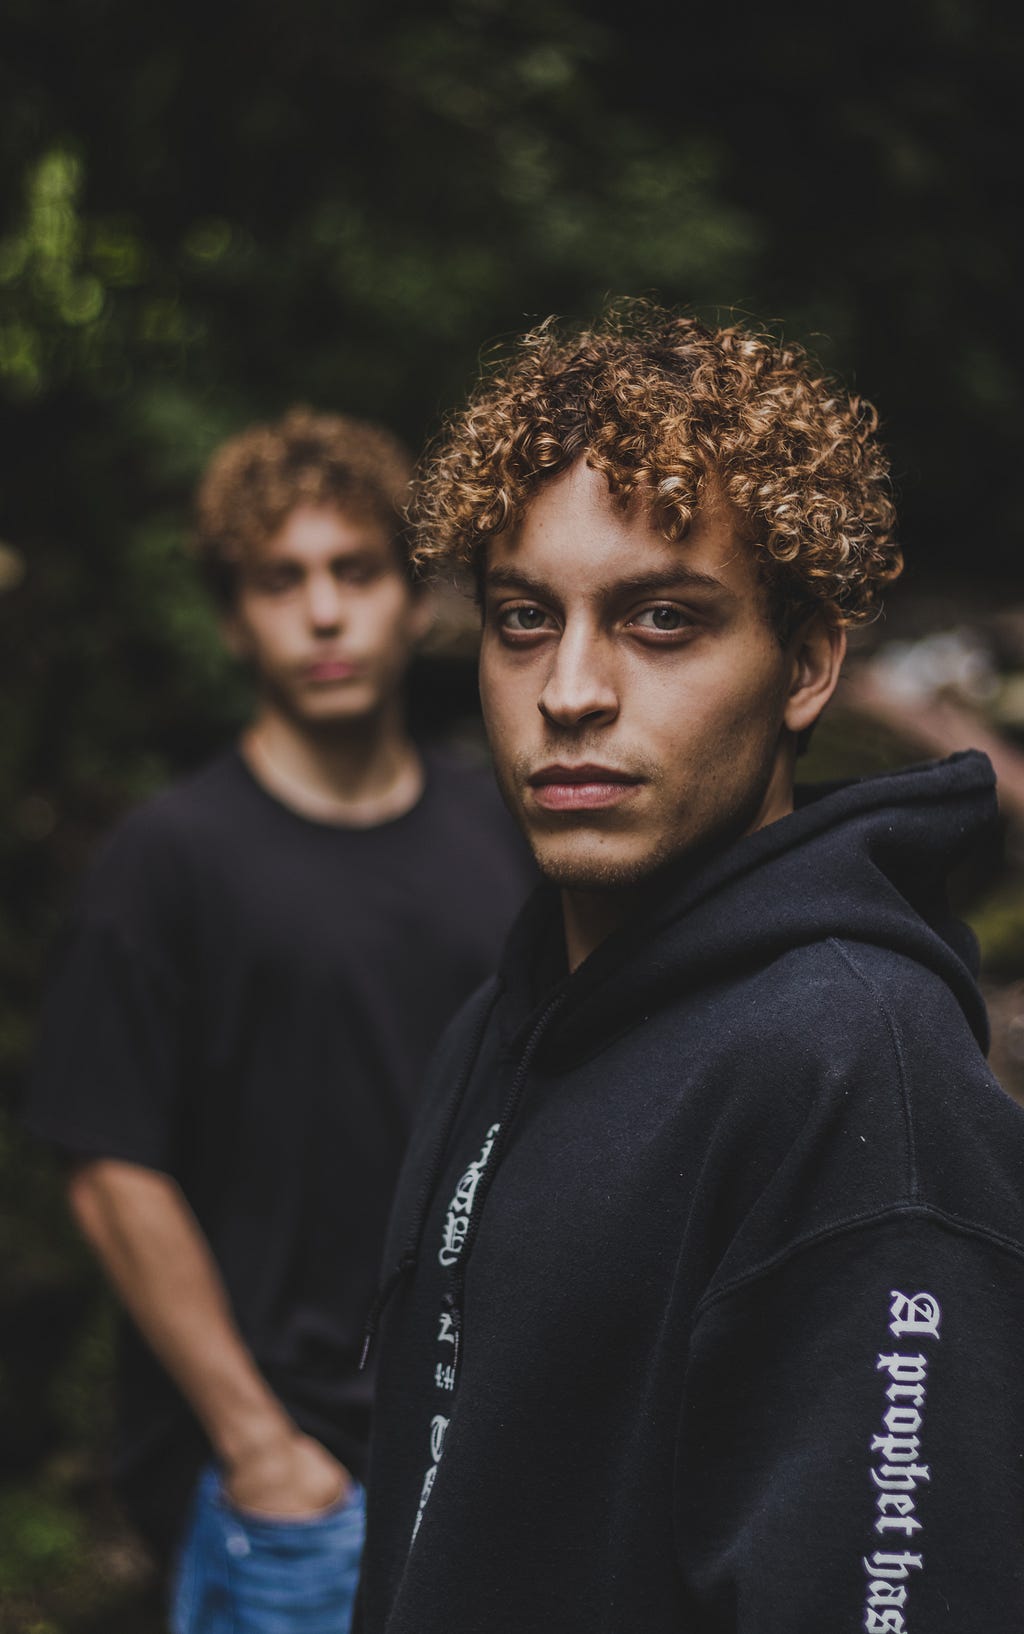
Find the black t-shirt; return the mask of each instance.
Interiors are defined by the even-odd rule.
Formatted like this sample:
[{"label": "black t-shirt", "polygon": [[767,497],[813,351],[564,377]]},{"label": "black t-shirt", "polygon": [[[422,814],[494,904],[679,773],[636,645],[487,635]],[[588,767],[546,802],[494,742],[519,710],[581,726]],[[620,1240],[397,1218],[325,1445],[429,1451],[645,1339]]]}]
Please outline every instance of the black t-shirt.
[{"label": "black t-shirt", "polygon": [[[298,1421],[360,1475],[365,1463],[370,1385],[357,1369],[364,1319],[374,1291],[384,1230],[423,1067],[439,1034],[460,1003],[493,969],[507,928],[533,878],[528,858],[486,775],[446,758],[428,755],[425,793],[409,813],[374,828],[351,828],[307,820],[273,799],[234,750],[131,815],[109,839],[86,883],[56,963],[45,1009],[27,1118],[32,1129],[71,1152],[126,1160],[169,1173],[179,1182],[216,1256],[243,1336],[272,1386]],[[156,1542],[172,1538],[205,1447],[185,1403],[131,1329],[124,1346],[117,1473],[138,1521]]]}]

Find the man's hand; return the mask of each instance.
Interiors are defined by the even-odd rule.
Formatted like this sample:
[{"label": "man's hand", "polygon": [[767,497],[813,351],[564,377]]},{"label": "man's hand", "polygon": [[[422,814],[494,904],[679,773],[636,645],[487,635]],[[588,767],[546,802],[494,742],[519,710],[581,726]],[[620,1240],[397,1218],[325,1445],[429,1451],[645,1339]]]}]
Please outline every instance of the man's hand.
[{"label": "man's hand", "polygon": [[246,1453],[224,1468],[224,1491],[231,1503],[242,1510],[265,1515],[303,1517],[333,1506],[347,1497],[354,1484],[349,1472],[316,1440],[293,1428],[283,1434],[253,1444]]}]

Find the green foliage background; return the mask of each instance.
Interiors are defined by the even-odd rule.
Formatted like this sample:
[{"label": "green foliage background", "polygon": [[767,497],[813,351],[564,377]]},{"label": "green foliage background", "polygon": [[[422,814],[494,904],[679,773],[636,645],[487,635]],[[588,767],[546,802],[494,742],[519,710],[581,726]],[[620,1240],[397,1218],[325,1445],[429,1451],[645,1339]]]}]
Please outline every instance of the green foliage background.
[{"label": "green foliage background", "polygon": [[68,891],[97,836],[119,810],[210,750],[238,720],[245,703],[181,548],[189,492],[204,458],[222,435],[298,400],[381,418],[419,445],[474,375],[482,348],[550,312],[586,317],[611,293],[649,293],[712,313],[732,306],[782,324],[880,403],[901,492],[911,595],[938,575],[968,576],[998,598],[1013,579],[1024,514],[1014,463],[1024,432],[1018,291],[1021,225],[1006,158],[1021,151],[1022,36],[1006,9],[977,0],[867,0],[855,9],[698,7],[604,6],[580,0],[308,0],[145,7],[117,0],[7,0],[0,29],[0,621],[0,800],[2,804],[0,944],[0,1319],[5,1337],[0,1386],[0,1628],[45,1633],[144,1627],[134,1566],[94,1484],[106,1413],[110,1320],[63,1218],[53,1164],[20,1136],[13,1116],[45,951]]}]

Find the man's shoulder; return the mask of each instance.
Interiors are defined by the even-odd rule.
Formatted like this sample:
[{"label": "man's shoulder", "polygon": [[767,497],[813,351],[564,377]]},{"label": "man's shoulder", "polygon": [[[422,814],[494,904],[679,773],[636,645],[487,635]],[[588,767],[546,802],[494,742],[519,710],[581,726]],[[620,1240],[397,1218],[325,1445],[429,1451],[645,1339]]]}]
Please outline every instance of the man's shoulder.
[{"label": "man's shoulder", "polygon": [[793,1082],[808,1085],[841,1081],[848,1097],[885,1094],[889,1103],[912,1116],[941,1119],[947,1115],[953,1085],[959,1110],[989,1101],[994,1094],[1005,1101],[986,1061],[987,1034],[983,1002],[966,970],[957,974],[928,966],[908,954],[873,944],[836,937],[787,952],[766,975],[764,990],[741,1031],[759,1036],[762,1045],[770,1038],[788,1064]]},{"label": "man's shoulder", "polygon": [[187,835],[205,822],[220,817],[228,817],[245,796],[245,780],[237,750],[228,749],[174,780],[139,802],[126,812],[111,832],[111,841],[123,837],[138,843],[168,839],[177,834]]},{"label": "man's shoulder", "polygon": [[757,1193],[728,1262],[733,1271],[764,1260],[797,1241],[895,1211],[919,1208],[957,1228],[984,1232],[1024,1245],[1024,1114],[995,1080],[956,994],[938,973],[895,951],[839,938],[789,950],[775,965],[740,984],[713,1074],[723,1175],[753,1175],[737,1185]]},{"label": "man's shoulder", "polygon": [[[751,978],[752,986],[770,991],[772,1026],[788,1029],[795,1046],[803,1042],[811,1052],[829,1051],[844,1037],[854,1042],[867,1034],[876,1039],[895,1028],[933,1033],[938,1027],[975,1059],[983,1057],[966,1015],[964,999],[975,987],[965,971],[959,997],[943,972],[906,953],[867,942],[833,936],[792,948]],[[762,1008],[751,1017],[753,1025],[763,1027],[765,1014]]]},{"label": "man's shoulder", "polygon": [[834,939],[818,948],[801,950],[806,979],[796,984],[790,1000],[783,998],[776,1016],[790,1039],[789,1065],[794,1082],[804,1080],[808,1117],[831,1095],[838,1129],[857,1132],[857,1144],[896,1157],[908,1194],[960,1219],[982,1219],[1017,1240],[1024,1240],[1024,1112],[1003,1089],[989,1067],[983,1045],[964,1006],[969,983],[959,995],[941,973],[904,954],[870,944]]},{"label": "man's shoulder", "polygon": [[100,899],[104,892],[118,889],[169,889],[176,875],[190,866],[191,858],[229,838],[237,830],[236,815],[241,792],[237,757],[229,750],[137,804],[121,817],[100,844],[85,883],[84,901]]},{"label": "man's shoulder", "polygon": [[904,954],[865,943],[831,938],[791,949],[770,964],[739,974],[716,990],[679,1001],[684,1008],[671,1022],[703,1036],[707,1092],[732,1122],[738,1142],[760,1142],[781,1154],[809,1131],[819,1140],[890,1155],[907,1178],[921,1129],[929,1130],[930,1150],[955,1141],[957,1128],[965,1122],[1009,1128],[1009,1138],[1024,1151],[1024,1113],[1011,1103],[994,1078],[962,1002],[941,975]]}]

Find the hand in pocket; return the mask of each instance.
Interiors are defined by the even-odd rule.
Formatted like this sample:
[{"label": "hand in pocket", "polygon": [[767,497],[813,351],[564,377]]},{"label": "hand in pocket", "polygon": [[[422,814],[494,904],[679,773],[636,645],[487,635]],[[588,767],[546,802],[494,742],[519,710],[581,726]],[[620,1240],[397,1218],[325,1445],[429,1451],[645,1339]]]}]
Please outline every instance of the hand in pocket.
[{"label": "hand in pocket", "polygon": [[296,1430],[287,1436],[256,1447],[223,1471],[223,1489],[228,1501],[240,1510],[262,1516],[304,1518],[341,1504],[353,1490],[352,1477],[342,1464],[315,1439]]}]

